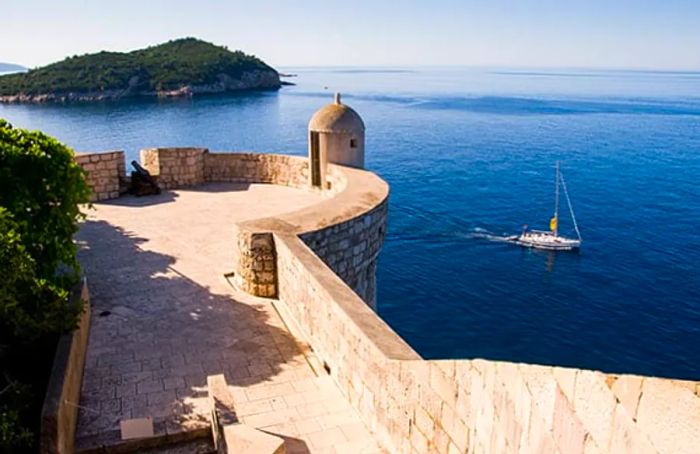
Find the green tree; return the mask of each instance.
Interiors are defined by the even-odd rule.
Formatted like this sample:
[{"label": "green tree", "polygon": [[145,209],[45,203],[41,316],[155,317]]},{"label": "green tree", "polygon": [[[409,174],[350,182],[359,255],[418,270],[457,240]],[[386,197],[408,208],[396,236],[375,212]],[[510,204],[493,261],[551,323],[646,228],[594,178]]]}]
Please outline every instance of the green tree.
[{"label": "green tree", "polygon": [[[34,357],[29,361],[18,360],[24,352],[41,350],[48,340],[73,328],[81,308],[72,306],[69,297],[71,288],[78,282],[79,270],[73,236],[83,215],[80,210],[80,205],[88,202],[90,191],[84,179],[84,172],[74,161],[72,151],[54,139],[41,133],[14,128],[0,118],[0,382],[0,452],[17,452],[23,447],[28,449],[38,418],[38,412],[47,378],[37,380],[32,363],[44,359]],[[28,377],[35,382],[31,386],[21,382]]]}]

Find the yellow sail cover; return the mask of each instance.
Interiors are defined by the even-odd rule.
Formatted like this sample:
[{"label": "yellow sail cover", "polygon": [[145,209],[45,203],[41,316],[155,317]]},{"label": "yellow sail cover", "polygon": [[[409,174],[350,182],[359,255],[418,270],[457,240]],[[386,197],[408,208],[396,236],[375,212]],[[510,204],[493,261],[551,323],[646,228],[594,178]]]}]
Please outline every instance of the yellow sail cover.
[{"label": "yellow sail cover", "polygon": [[551,231],[555,231],[557,228],[557,217],[555,216],[550,219],[550,225],[549,223],[550,229]]}]

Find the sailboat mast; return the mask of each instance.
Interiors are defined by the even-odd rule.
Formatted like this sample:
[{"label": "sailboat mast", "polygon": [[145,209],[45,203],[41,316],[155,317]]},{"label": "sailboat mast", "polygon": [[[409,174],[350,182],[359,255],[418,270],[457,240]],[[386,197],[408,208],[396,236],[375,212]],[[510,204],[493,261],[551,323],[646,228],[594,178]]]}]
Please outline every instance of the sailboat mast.
[{"label": "sailboat mast", "polygon": [[554,235],[558,237],[558,225],[559,199],[559,161],[556,161],[556,175],[555,182],[556,180],[555,189],[555,211],[554,216],[555,222]]}]

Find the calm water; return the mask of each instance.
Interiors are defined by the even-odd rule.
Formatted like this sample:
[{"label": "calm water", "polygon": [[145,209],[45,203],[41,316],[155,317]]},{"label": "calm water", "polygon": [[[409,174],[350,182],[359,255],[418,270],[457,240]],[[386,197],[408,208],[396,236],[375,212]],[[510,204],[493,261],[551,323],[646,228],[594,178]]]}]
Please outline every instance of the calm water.
[{"label": "calm water", "polygon": [[[410,70],[295,69],[297,86],[270,93],[188,101],[109,103],[77,106],[0,106],[0,114],[18,126],[44,130],[79,150],[124,149],[132,160],[140,148],[155,146],[205,146],[215,150],[252,150],[305,154],[307,119],[339,89],[367,123],[367,166],[388,180],[392,188],[391,220],[379,272],[379,312],[383,318],[426,358],[478,357],[700,379],[700,96],[700,73],[422,69]],[[486,238],[517,232],[522,224],[544,228],[553,208],[554,161],[560,159],[585,242],[580,253],[551,253],[526,250]],[[562,228],[571,228],[565,217]]]}]

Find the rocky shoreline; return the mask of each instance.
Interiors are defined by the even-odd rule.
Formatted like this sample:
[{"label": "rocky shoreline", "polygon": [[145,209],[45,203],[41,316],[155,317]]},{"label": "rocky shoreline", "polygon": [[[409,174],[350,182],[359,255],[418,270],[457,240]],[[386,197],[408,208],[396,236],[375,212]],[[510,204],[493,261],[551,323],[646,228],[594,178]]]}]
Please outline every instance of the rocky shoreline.
[{"label": "rocky shoreline", "polygon": [[19,103],[34,104],[83,102],[117,100],[125,98],[185,98],[203,94],[211,95],[229,93],[248,90],[263,90],[278,89],[283,85],[277,72],[273,70],[254,70],[243,73],[240,78],[234,78],[226,74],[219,74],[217,83],[205,85],[184,85],[176,89],[164,90],[140,90],[141,82],[138,77],[134,77],[129,81],[129,85],[123,89],[115,89],[98,91],[84,92],[40,93],[36,94],[19,93],[12,95],[0,95],[0,103]]}]

